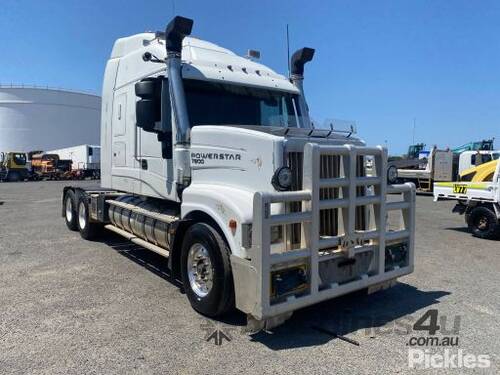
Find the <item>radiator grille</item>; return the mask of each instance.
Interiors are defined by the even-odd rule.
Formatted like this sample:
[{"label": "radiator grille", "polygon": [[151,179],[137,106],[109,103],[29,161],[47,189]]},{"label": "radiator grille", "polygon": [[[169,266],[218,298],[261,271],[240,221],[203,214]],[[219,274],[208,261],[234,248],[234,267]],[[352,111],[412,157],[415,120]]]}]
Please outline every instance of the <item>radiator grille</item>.
[{"label": "radiator grille", "polygon": [[[292,177],[293,175],[291,190],[296,191],[302,189],[303,181],[303,152],[289,152],[288,155],[288,165],[292,172]],[[285,230],[286,236],[289,241],[292,248],[300,246],[301,241],[301,223],[287,225]],[[301,202],[291,202],[287,204],[286,211],[289,212],[297,212],[302,211]]]},{"label": "radiator grille", "polygon": [[[335,209],[320,210],[320,215],[319,236],[337,236],[339,233],[339,223],[341,215],[336,207]],[[343,177],[342,168],[341,157],[337,155],[322,155],[320,161],[320,178],[322,179]],[[288,165],[292,172],[293,177],[292,190],[301,190],[303,187],[303,153],[299,152],[290,152],[288,155]],[[285,231],[289,242],[293,245],[301,242],[301,224],[293,224],[287,226]],[[341,188],[322,188],[320,191],[320,200],[335,199],[341,197]],[[366,222],[365,207],[359,206],[356,213],[356,220],[355,224],[356,230],[366,230]],[[363,156],[359,156],[357,162],[356,173],[357,177],[365,176],[365,169]],[[301,202],[292,202],[287,204],[287,212],[296,212],[301,211]],[[365,195],[365,189],[362,185],[357,188],[357,196],[361,196]]]}]

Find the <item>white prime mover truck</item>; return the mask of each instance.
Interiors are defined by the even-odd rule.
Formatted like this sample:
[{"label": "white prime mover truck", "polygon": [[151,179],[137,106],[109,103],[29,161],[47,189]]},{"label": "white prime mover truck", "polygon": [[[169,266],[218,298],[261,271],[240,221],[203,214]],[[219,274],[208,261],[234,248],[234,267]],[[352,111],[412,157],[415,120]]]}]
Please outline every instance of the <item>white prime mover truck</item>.
[{"label": "white prime mover truck", "polygon": [[[105,70],[102,99],[101,158],[101,188],[86,189],[70,186],[64,188],[62,213],[68,227],[79,232],[84,239],[92,239],[105,228],[166,257],[173,276],[182,280],[188,299],[195,310],[207,316],[216,317],[236,307],[248,315],[250,327],[261,328],[280,324],[297,309],[350,292],[365,289],[374,291],[393,285],[396,278],[413,272],[415,190],[413,184],[387,185],[385,175],[388,154],[383,147],[366,147],[362,141],[327,130],[312,129],[302,85],[304,64],[312,59],[314,50],[305,47],[294,54],[291,61],[291,77],[287,78],[256,62],[211,43],[190,37],[193,20],[175,16],[164,32],[138,34],[117,40]],[[388,227],[388,211],[396,212],[401,219],[394,227]],[[373,165],[369,177],[365,172],[365,157],[372,157]]]}]

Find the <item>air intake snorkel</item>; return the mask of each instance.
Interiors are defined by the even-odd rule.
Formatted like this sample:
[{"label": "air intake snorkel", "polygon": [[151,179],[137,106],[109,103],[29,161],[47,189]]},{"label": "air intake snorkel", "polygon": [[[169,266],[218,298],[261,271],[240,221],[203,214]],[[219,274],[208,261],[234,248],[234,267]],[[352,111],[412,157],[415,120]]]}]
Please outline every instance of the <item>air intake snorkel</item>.
[{"label": "air intake snorkel", "polygon": [[182,79],[182,65],[181,60],[182,44],[184,37],[191,34],[193,23],[192,19],[176,16],[166,27],[165,35],[167,56],[166,60],[169,85],[170,98],[174,116],[174,122],[176,130],[175,149],[174,147],[175,159],[177,191],[179,196],[182,196],[183,189],[190,184],[191,176],[190,170],[189,145],[190,141],[189,136],[190,124],[187,109],[185,94]]},{"label": "air intake snorkel", "polygon": [[191,34],[193,24],[193,20],[179,16],[176,16],[166,27],[165,35],[167,56],[167,66],[169,85],[170,96],[174,114],[174,118],[176,129],[176,144],[189,144],[189,120],[187,111],[186,102],[181,72],[181,60],[182,44],[184,37]]},{"label": "air intake snorkel", "polygon": [[302,118],[303,118],[302,127],[305,128],[312,128],[311,122],[309,117],[308,108],[305,98],[303,86],[304,72],[304,66],[307,62],[311,61],[314,55],[315,49],[305,47],[296,51],[292,56],[290,61],[291,71],[290,81],[295,85],[300,92],[299,106]]}]

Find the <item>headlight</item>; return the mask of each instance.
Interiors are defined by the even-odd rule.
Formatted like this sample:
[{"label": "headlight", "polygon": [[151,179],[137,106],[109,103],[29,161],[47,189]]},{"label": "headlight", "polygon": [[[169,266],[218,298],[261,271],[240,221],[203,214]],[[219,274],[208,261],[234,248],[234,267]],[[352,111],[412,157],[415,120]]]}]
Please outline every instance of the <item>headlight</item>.
[{"label": "headlight", "polygon": [[276,190],[280,191],[284,191],[290,189],[292,182],[292,173],[289,167],[282,167],[275,171],[273,178],[272,179],[272,183]]}]

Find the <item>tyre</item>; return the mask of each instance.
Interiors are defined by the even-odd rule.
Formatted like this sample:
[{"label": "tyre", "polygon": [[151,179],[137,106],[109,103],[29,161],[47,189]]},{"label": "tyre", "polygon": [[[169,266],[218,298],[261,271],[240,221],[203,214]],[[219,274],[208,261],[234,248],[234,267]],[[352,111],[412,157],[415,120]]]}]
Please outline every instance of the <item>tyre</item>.
[{"label": "tyre", "polygon": [[398,176],[397,167],[393,165],[387,169],[387,182],[390,184],[394,184],[396,183],[398,179]]},{"label": "tyre", "polygon": [[480,238],[487,239],[492,239],[497,238],[500,234],[500,225],[494,211],[487,207],[479,206],[472,209],[468,217],[468,226],[473,235]]},{"label": "tyre", "polygon": [[21,178],[20,174],[16,171],[9,171],[7,175],[7,181],[12,182],[17,182],[21,180]]},{"label": "tyre", "polygon": [[181,259],[181,275],[186,294],[193,308],[201,314],[211,317],[220,316],[234,308],[234,286],[229,257],[229,249],[221,235],[210,225],[203,223],[197,223],[187,229],[182,246]]},{"label": "tyre", "polygon": [[96,223],[90,221],[90,213],[88,199],[84,194],[80,194],[78,201],[78,205],[77,212],[78,213],[77,222],[78,229],[82,238],[86,240],[92,240],[97,238],[101,235],[102,231],[102,224]]},{"label": "tyre", "polygon": [[76,209],[77,207],[77,203],[75,194],[72,190],[68,190],[65,195],[63,203],[63,209],[66,226],[73,231],[78,231],[77,220],[77,213]]}]

